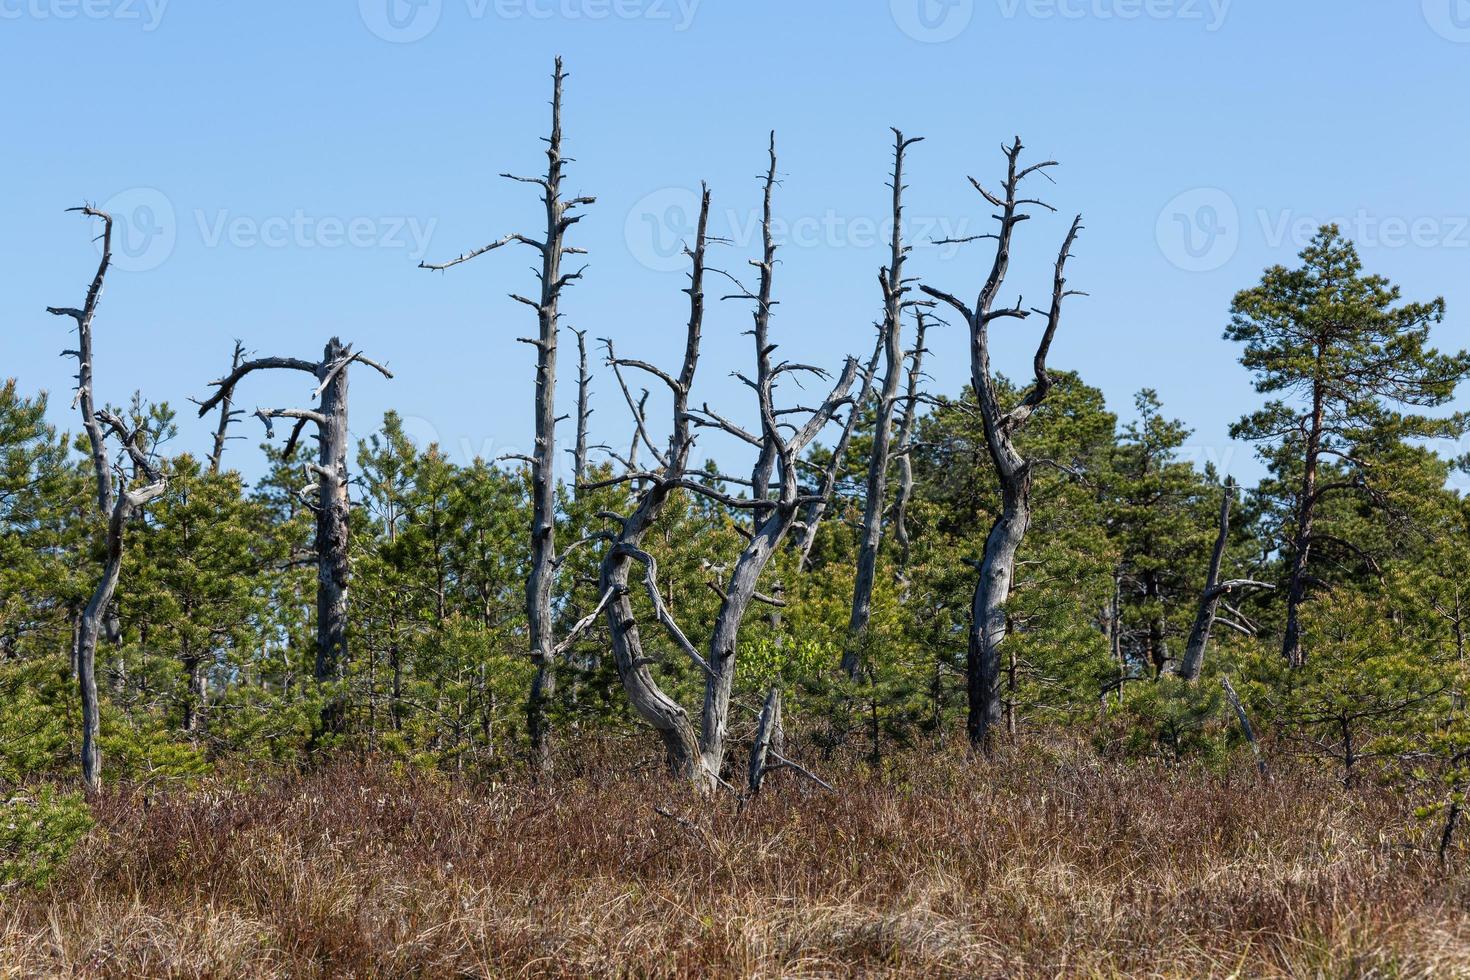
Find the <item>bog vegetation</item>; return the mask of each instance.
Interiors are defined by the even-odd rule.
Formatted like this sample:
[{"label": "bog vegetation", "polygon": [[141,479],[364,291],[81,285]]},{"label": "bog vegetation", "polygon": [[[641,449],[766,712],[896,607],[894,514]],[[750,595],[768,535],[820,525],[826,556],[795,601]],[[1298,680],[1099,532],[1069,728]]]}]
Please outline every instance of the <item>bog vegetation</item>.
[{"label": "bog vegetation", "polygon": [[[238,974],[525,972],[750,973],[928,969],[948,972],[1425,973],[1470,965],[1458,828],[1470,766],[1465,620],[1470,613],[1470,503],[1452,488],[1458,460],[1434,451],[1465,434],[1455,402],[1470,356],[1434,347],[1443,301],[1404,299],[1333,226],[1239,294],[1222,316],[1259,393],[1229,434],[1255,445],[1267,476],[1247,487],[1186,453],[1194,434],[1146,389],[1120,418],[1082,375],[1050,364],[1050,350],[1085,282],[1085,222],[1052,217],[1048,171],[1015,140],[965,190],[995,226],[973,241],[974,281],[925,282],[912,271],[903,215],[906,167],[922,141],[895,131],[889,175],[894,236],[872,291],[877,332],[846,360],[807,366],[780,357],[782,267],[771,228],[781,206],[777,141],[765,148],[760,251],[744,256],[707,233],[711,189],[687,249],[687,314],[667,349],[624,350],[567,328],[564,309],[592,288],[575,238],[595,199],[565,196],[561,112],[567,75],[557,63],[544,170],[517,179],[545,203],[545,221],[425,269],[514,281],[506,251],[534,256],[536,278],[523,287],[536,448],[525,458],[461,461],[410,440],[393,412],[353,444],[348,382],[392,384],[386,357],[325,336],[322,353],[221,351],[221,378],[190,391],[134,394],[92,354],[110,260],[112,216],[84,206],[76,254],[81,305],[50,308],[75,329],[77,435],[48,424],[46,394],[0,385],[0,866],[7,920],[0,946],[21,969]],[[716,306],[749,310],[744,404],[712,405],[699,393],[706,314]],[[255,411],[271,439],[252,449],[239,393],[264,369],[299,372],[308,402]],[[939,348],[970,352],[969,386],[933,391],[923,364]],[[1035,356],[1015,375],[991,363],[990,335],[1029,331]],[[1009,282],[1013,248],[1056,256],[1047,283]],[[588,443],[594,396],[603,418],[625,412],[628,438],[612,448]],[[179,425],[209,425],[215,436],[206,459],[172,451]],[[86,285],[86,228],[99,235],[102,258]],[[161,397],[197,399],[186,420]]]}]

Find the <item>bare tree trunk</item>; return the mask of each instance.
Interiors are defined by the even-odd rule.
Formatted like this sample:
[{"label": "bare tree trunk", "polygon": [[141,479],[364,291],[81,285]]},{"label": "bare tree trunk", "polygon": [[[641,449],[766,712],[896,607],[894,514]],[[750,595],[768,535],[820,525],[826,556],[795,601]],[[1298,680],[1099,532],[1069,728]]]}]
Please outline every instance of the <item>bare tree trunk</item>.
[{"label": "bare tree trunk", "polygon": [[770,767],[769,761],[773,752],[779,757],[783,748],[783,730],[781,714],[781,698],[779,688],[772,686],[769,691],[762,709],[751,751],[748,768],[747,791],[750,796],[759,795],[764,778]]},{"label": "bare tree trunk", "polygon": [[919,401],[919,387],[922,376],[922,367],[929,317],[921,306],[915,309],[916,329],[915,345],[910,354],[910,365],[905,396],[905,410],[899,429],[896,451],[898,456],[899,478],[893,513],[894,534],[900,550],[899,567],[906,569],[910,561],[911,543],[907,521],[909,504],[914,490],[914,480],[911,455]]},{"label": "bare tree trunk", "polygon": [[880,328],[884,362],[883,384],[879,390],[873,439],[869,461],[865,505],[847,638],[841,667],[854,681],[860,673],[862,644],[871,616],[871,605],[887,495],[887,475],[893,431],[893,423],[902,371],[902,314],[908,305],[903,298],[909,290],[903,272],[909,247],[903,243],[904,158],[907,148],[922,139],[905,139],[901,131],[894,129],[894,160],[891,178],[892,200],[892,228],[890,263],[879,275],[884,297],[884,317]]},{"label": "bare tree trunk", "polygon": [[[392,379],[391,371],[334,337],[326,343],[320,362],[295,358],[271,357],[238,362],[230,374],[211,383],[218,390],[198,405],[200,418],[219,405],[226,413],[239,380],[256,370],[295,370],[311,374],[319,383],[312,396],[318,401],[315,409],[261,408],[254,413],[265,425],[268,438],[273,434],[272,420],[280,418],[293,420],[293,427],[282,454],[289,459],[306,425],[315,425],[318,446],[317,462],[306,467],[315,482],[297,492],[298,499],[316,516],[314,551],[317,564],[315,680],[319,686],[341,682],[348,659],[348,590],[350,574],[350,508],[347,460],[349,450],[348,387],[349,368],[359,362]],[[321,713],[322,733],[341,733],[346,725],[346,711],[343,691],[330,691]],[[308,495],[316,490],[315,503]]]},{"label": "bare tree trunk", "polygon": [[592,410],[590,406],[590,393],[591,377],[588,367],[586,340],[586,330],[576,330],[579,369],[576,423],[576,439],[573,451],[573,470],[574,486],[580,486],[585,480],[588,461],[588,428]]},{"label": "bare tree trunk", "polygon": [[[101,575],[78,621],[76,647],[76,664],[82,720],[81,766],[84,786],[90,795],[101,786],[100,709],[96,679],[96,652],[120,577],[125,532],[132,518],[167,489],[166,479],[155,466],[143,444],[144,433],[95,405],[93,341],[92,325],[110,265],[113,222],[111,215],[89,207],[71,209],[103,222],[102,256],[82,309],[48,307],[49,314],[72,317],[77,324],[78,348],[67,352],[78,360],[76,399],[88,439],[96,484],[98,511],[107,521],[105,558]],[[117,437],[131,465],[130,479],[121,486],[113,485],[113,460],[105,442],[108,431]]]},{"label": "bare tree trunk", "polygon": [[1179,676],[1186,681],[1194,681],[1200,676],[1203,660],[1218,613],[1218,607],[1225,596],[1235,589],[1246,588],[1271,589],[1269,584],[1244,579],[1221,582],[1220,577],[1230,529],[1230,512],[1236,489],[1233,480],[1227,479],[1223,489],[1217,536],[1208,568],[1206,581],[1184,655],[1179,666]]},{"label": "bare tree trunk", "polygon": [[[661,735],[670,772],[679,779],[702,786],[710,785],[713,777],[702,769],[695,729],[687,711],[660,688],[649,669],[634,613],[629,584],[632,562],[643,563],[644,583],[656,615],[696,664],[703,663],[667,612],[658,589],[657,572],[653,557],[642,550],[643,539],[661,514],[669,498],[683,481],[691,448],[689,398],[697,367],[705,306],[704,291],[705,255],[710,193],[703,188],[695,242],[688,252],[691,262],[689,294],[690,306],[683,363],[678,379],[670,379],[673,402],[671,435],[660,476],[645,481],[633,512],[621,521],[611,548],[604,554],[598,584],[604,595],[613,596],[606,610],[615,664],[632,708]],[[634,447],[645,434],[643,403],[628,398],[636,429]],[[608,341],[608,362],[618,372],[621,364]]]},{"label": "bare tree trunk", "polygon": [[[325,345],[322,363],[325,383],[319,407],[324,422],[318,426],[318,504],[316,512],[316,550],[318,558],[316,681],[320,684],[340,684],[348,657],[348,599],[350,536],[347,468],[348,438],[348,370],[331,371],[331,367],[350,356],[350,351],[335,336]],[[333,692],[324,710],[324,729],[332,733],[342,732],[346,720],[342,692]]]},{"label": "bare tree trunk", "polygon": [[1253,752],[1258,772],[1264,778],[1269,778],[1269,771],[1244,705],[1227,676],[1221,675],[1221,682],[1227,698],[1231,705],[1236,715],[1242,731]]},{"label": "bare tree trunk", "polygon": [[[1008,166],[1002,197],[991,193],[972,179],[972,184],[990,205],[1000,210],[995,257],[974,309],[953,295],[927,286],[921,287],[926,294],[951,306],[964,317],[970,331],[972,384],[978,401],[987,445],[1001,486],[1002,510],[988,535],[972,606],[967,658],[969,711],[967,729],[971,744],[989,753],[995,728],[1001,722],[1000,647],[1007,634],[1006,604],[1010,595],[1017,551],[1029,525],[1033,462],[1020,455],[1013,438],[1049,393],[1053,383],[1045,362],[1060,319],[1064,299],[1077,293],[1065,290],[1065,266],[1082,225],[1080,216],[1074,220],[1056,261],[1051,305],[1048,311],[995,307],[1009,267],[1012,235],[1016,225],[1030,217],[1019,209],[1038,202],[1019,198],[1018,187],[1026,177],[1056,165],[1052,160],[1021,169],[1017,164],[1023,146],[1018,138],[1005,150]],[[1035,381],[1018,405],[1008,410],[1000,404],[990,365],[989,325],[999,318],[1025,319],[1032,312],[1045,314],[1047,323],[1033,359]]]},{"label": "bare tree trunk", "polygon": [[[830,504],[839,473],[843,469],[859,413],[855,411],[849,413],[833,451],[833,458],[839,465],[827,469],[823,482],[816,495],[817,499],[807,506],[801,524],[794,529],[798,534],[800,557],[798,567],[804,570],[810,567],[811,553],[817,538],[816,532]],[[864,368],[861,378],[860,389],[855,401],[858,406],[866,403],[882,349],[883,339],[880,334],[872,356]]]},{"label": "bare tree trunk", "polygon": [[[776,136],[773,130],[769,138],[768,156],[769,162],[763,185],[762,226],[762,259],[752,263],[759,270],[758,291],[754,298],[753,326],[756,354],[756,369],[755,384],[758,389],[769,386],[772,380],[771,345],[769,341],[769,328],[772,311],[773,283],[777,249],[772,229],[773,193],[777,178]],[[761,421],[762,437],[751,480],[752,499],[759,502],[769,499],[771,482],[777,461],[775,444],[766,429],[776,423],[763,417]],[[751,510],[752,529],[757,531],[770,515],[770,507],[759,506]]]},{"label": "bare tree trunk", "polygon": [[[233,408],[233,390],[222,399],[220,418],[217,426],[212,449],[208,461],[208,470],[210,474],[218,474],[221,467],[222,456],[229,438],[228,429],[230,425],[242,412]],[[241,342],[236,340],[232,357],[231,373],[238,369],[244,361],[245,352]]]},{"label": "bare tree trunk", "polygon": [[[674,771],[706,790],[721,782],[731,692],[735,682],[739,629],[753,602],[777,602],[757,591],[760,575],[801,512],[817,498],[801,489],[798,466],[801,454],[841,407],[850,405],[849,392],[859,372],[859,364],[850,358],[827,399],[798,425],[793,411],[777,412],[771,395],[778,376],[794,371],[821,372],[809,366],[787,363],[768,367],[770,344],[757,344],[758,379],[747,382],[756,393],[762,424],[759,437],[705,409],[698,417],[687,408],[697,356],[703,309],[703,259],[709,195],[704,191],[690,287],[691,315],[683,369],[677,379],[647,362],[616,357],[609,342],[609,363],[617,374],[624,366],[650,373],[669,387],[674,399],[673,432],[667,451],[660,454],[647,437],[642,403],[627,398],[639,438],[659,460],[661,472],[631,470],[623,476],[592,485],[641,484],[632,515],[618,520],[621,527],[603,561],[602,583],[620,676],[636,710],[663,735]],[[713,585],[722,599],[705,656],[700,654],[677,624],[659,594],[653,558],[637,546],[672,490],[692,491],[728,508],[749,510],[766,515],[737,559],[725,587]],[[695,743],[685,710],[657,686],[641,657],[632,610],[625,596],[629,559],[645,565],[644,583],[656,616],[667,634],[706,677],[700,727]],[[719,428],[758,449],[758,458],[745,500],[732,497],[686,473],[693,423]],[[762,320],[769,312],[774,248],[770,225],[770,194],[774,181],[774,138],[771,167],[767,175],[763,258],[760,293],[743,292],[733,297],[755,301],[758,334],[764,342]],[[778,476],[778,495],[769,494],[771,476]],[[766,476],[760,475],[767,456],[773,461]],[[827,472],[820,485],[830,485]]]},{"label": "bare tree trunk", "polygon": [[1004,720],[1001,691],[1001,646],[1008,633],[1006,606],[1011,591],[1017,552],[1030,523],[1029,497],[1031,481],[1030,468],[1024,465],[1003,486],[1003,510],[988,536],[972,605],[967,648],[967,731],[971,744],[988,752],[993,749],[994,732]]},{"label": "bare tree trunk", "polygon": [[566,232],[582,218],[571,211],[596,202],[593,197],[562,198],[561,187],[564,171],[561,119],[565,74],[561,57],[555,59],[551,130],[547,142],[547,169],[544,177],[520,177],[503,173],[508,179],[541,187],[545,214],[544,240],[513,233],[439,266],[422,263],[420,267],[440,272],[513,242],[536,249],[541,256],[539,297],[535,300],[519,295],[512,297],[537,311],[538,337],[524,340],[537,350],[535,409],[535,445],[530,457],[532,510],[531,545],[531,569],[527,579],[526,600],[529,654],[536,671],[525,707],[533,761],[541,772],[550,772],[552,753],[549,708],[555,692],[555,625],[551,598],[557,561],[555,539],[555,395],[560,296],[565,287],[582,277],[583,271],[562,273],[563,256],[585,252],[565,245]]}]

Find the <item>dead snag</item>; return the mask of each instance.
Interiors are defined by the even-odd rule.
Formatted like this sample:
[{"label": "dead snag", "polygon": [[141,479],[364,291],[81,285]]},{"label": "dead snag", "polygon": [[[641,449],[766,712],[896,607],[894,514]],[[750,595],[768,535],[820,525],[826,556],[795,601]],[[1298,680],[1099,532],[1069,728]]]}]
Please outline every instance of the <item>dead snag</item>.
[{"label": "dead snag", "polygon": [[[232,393],[225,396],[221,401],[219,422],[217,426],[212,448],[208,461],[208,470],[210,474],[219,474],[223,452],[229,439],[228,428],[244,411],[233,408],[233,398]],[[237,370],[244,361],[245,351],[241,342],[236,339],[232,356],[231,371]]]},{"label": "dead snag", "polygon": [[[1273,585],[1249,579],[1238,579],[1221,582],[1220,575],[1229,535],[1231,506],[1236,490],[1233,480],[1228,478],[1223,488],[1217,535],[1198,609],[1179,669],[1179,676],[1187,681],[1195,681],[1200,675],[1204,657],[1214,625],[1218,617],[1218,608],[1225,596],[1236,590],[1253,589],[1273,589]],[[1224,620],[1227,624],[1244,632],[1251,632],[1247,627],[1232,620]]]},{"label": "dead snag", "polygon": [[[106,521],[104,562],[101,574],[81,614],[76,629],[76,663],[82,718],[81,765],[84,785],[89,795],[100,787],[102,762],[99,743],[100,710],[96,680],[96,651],[106,617],[120,578],[125,532],[135,515],[167,490],[167,480],[152,454],[141,425],[130,427],[121,417],[95,405],[93,324],[112,257],[113,218],[108,214],[88,206],[70,209],[102,221],[101,258],[82,308],[47,307],[49,313],[74,319],[78,335],[78,348],[64,352],[76,358],[78,367],[74,405],[79,407],[88,441],[95,483],[98,514]],[[118,461],[119,482],[114,482],[112,453],[107,444],[108,434],[117,437],[129,468]]]},{"label": "dead snag", "polygon": [[895,540],[900,548],[899,563],[900,569],[906,569],[910,561],[911,543],[907,521],[908,505],[913,493],[914,481],[912,464],[913,438],[919,400],[919,386],[923,376],[922,368],[927,330],[932,317],[922,305],[914,309],[916,324],[915,346],[908,354],[909,366],[905,395],[905,408],[899,427],[897,443],[894,452],[898,460],[899,477],[892,517]]},{"label": "dead snag", "polygon": [[769,691],[761,711],[749,758],[747,788],[749,796],[758,795],[762,787],[764,777],[773,767],[769,761],[774,757],[779,757],[784,750],[784,736],[781,713],[781,697],[779,688],[772,686]]},{"label": "dead snag", "polygon": [[[994,209],[999,226],[995,235],[981,236],[996,241],[991,267],[973,308],[953,294],[924,285],[922,291],[953,308],[969,327],[972,385],[977,399],[987,446],[1001,487],[1002,508],[987,537],[973,599],[967,651],[968,734],[971,744],[989,753],[996,729],[1004,722],[1001,689],[1001,646],[1008,632],[1006,606],[1011,590],[1017,553],[1029,525],[1034,460],[1024,457],[1014,439],[1034,412],[1046,400],[1053,383],[1045,362],[1060,322],[1064,299],[1079,293],[1065,289],[1065,267],[1082,226],[1080,216],[1073,221],[1056,260],[1050,309],[1045,310],[997,305],[1009,267],[1014,229],[1032,216],[1023,209],[1032,206],[1055,210],[1039,200],[1020,197],[1020,187],[1026,178],[1056,166],[1055,160],[1020,167],[1021,141],[1002,147],[1008,166],[1000,194],[992,193],[971,177],[971,184]],[[994,321],[1005,318],[1025,319],[1033,313],[1042,314],[1047,320],[1033,359],[1034,382],[1016,406],[1003,405],[992,373],[989,328]]]},{"label": "dead snag", "polygon": [[1251,724],[1245,707],[1227,676],[1222,674],[1221,681],[1225,694],[1235,713],[1243,734],[1250,746],[1254,755],[1257,769],[1262,778],[1269,778],[1269,770]]},{"label": "dead snag", "polygon": [[842,656],[842,670],[854,680],[860,673],[862,641],[871,617],[871,604],[886,507],[888,469],[893,437],[893,425],[903,367],[902,336],[903,311],[915,304],[905,298],[910,291],[910,281],[904,277],[904,264],[911,248],[903,240],[904,157],[908,148],[923,138],[905,138],[902,132],[894,128],[894,156],[890,187],[892,192],[890,263],[877,274],[885,303],[880,329],[884,368],[876,406],[873,437],[869,459],[864,510],[847,639]]},{"label": "dead snag", "polygon": [[[308,485],[297,491],[300,499],[316,515],[315,554],[317,565],[317,631],[314,676],[318,685],[341,681],[349,657],[348,600],[350,565],[348,389],[349,367],[356,362],[372,368],[388,379],[394,377],[387,367],[355,351],[335,336],[328,341],[319,362],[279,356],[239,361],[229,375],[210,383],[217,391],[198,405],[200,418],[218,406],[227,410],[239,382],[252,372],[263,370],[294,370],[309,374],[318,382],[310,397],[317,403],[315,408],[258,408],[253,414],[263,422],[268,437],[274,434],[274,419],[291,419],[293,424],[283,455],[290,457],[306,425],[313,424],[318,445],[317,461],[307,466]],[[324,733],[340,733],[345,723],[345,709],[340,693],[334,693],[323,708],[322,723]],[[316,491],[316,503],[310,500],[311,491]]]},{"label": "dead snag", "polygon": [[559,304],[564,288],[582,278],[585,266],[573,272],[562,271],[564,256],[586,252],[565,243],[566,234],[583,216],[571,212],[596,202],[594,197],[562,198],[565,164],[572,161],[563,156],[561,119],[564,82],[568,76],[559,57],[554,64],[551,133],[546,139],[547,168],[544,177],[525,177],[502,173],[503,178],[540,187],[545,208],[545,226],[542,240],[514,232],[441,265],[422,263],[420,267],[440,272],[513,242],[532,248],[540,254],[539,294],[536,300],[512,293],[512,298],[536,311],[538,330],[536,338],[521,338],[537,351],[535,398],[535,444],[530,458],[532,493],[531,566],[526,589],[529,653],[536,670],[527,701],[527,725],[534,761],[542,772],[550,771],[552,761],[549,704],[555,692],[554,620],[552,589],[556,571],[555,414],[556,369],[560,318]]},{"label": "dead snag", "polygon": [[[687,251],[691,258],[690,313],[683,368],[677,378],[648,362],[618,357],[609,345],[608,361],[625,392],[621,370],[636,369],[657,379],[670,389],[673,401],[672,434],[666,451],[657,450],[647,435],[643,402],[627,398],[634,416],[635,436],[656,457],[657,469],[630,471],[593,486],[636,485],[628,516],[607,515],[618,524],[602,566],[602,587],[616,591],[608,613],[618,671],[634,709],[662,735],[672,771],[705,790],[721,785],[728,717],[736,672],[739,630],[752,604],[780,602],[759,592],[759,578],[802,512],[819,497],[800,480],[802,453],[843,408],[854,411],[849,395],[860,368],[851,358],[821,405],[811,409],[776,409],[772,395],[781,377],[802,372],[824,376],[817,367],[769,359],[775,348],[765,340],[770,306],[770,206],[768,200],[763,235],[766,259],[757,262],[763,285],[754,294],[743,287],[727,298],[756,302],[759,337],[756,378],[737,375],[754,393],[761,423],[759,436],[705,406],[696,411],[689,408],[704,309],[704,281],[709,194],[704,190],[696,242]],[[659,592],[653,557],[640,544],[672,493],[680,490],[702,496],[732,511],[763,514],[724,582],[711,584],[721,600],[705,653],[699,652],[678,624]],[[704,696],[697,731],[689,711],[659,687],[648,668],[627,588],[633,562],[643,566],[643,582],[655,619],[704,677]],[[744,485],[747,496],[729,495],[687,469],[694,425],[716,428],[755,448],[757,459],[750,481],[721,476],[720,481]],[[765,186],[768,199],[774,180],[774,150]],[[828,473],[822,473],[818,485],[829,485]]]}]

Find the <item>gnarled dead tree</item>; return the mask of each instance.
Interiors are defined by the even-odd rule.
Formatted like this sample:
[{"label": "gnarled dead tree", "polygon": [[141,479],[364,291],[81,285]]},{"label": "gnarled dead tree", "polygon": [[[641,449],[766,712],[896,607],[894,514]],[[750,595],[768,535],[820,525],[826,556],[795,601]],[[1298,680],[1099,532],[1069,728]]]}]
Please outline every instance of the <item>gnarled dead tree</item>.
[{"label": "gnarled dead tree", "polygon": [[[1023,209],[1034,205],[1055,211],[1040,200],[1020,197],[1020,187],[1027,178],[1057,165],[1051,161],[1020,167],[1021,140],[1002,148],[1009,164],[1000,195],[986,189],[972,177],[969,182],[997,210],[998,232],[981,237],[996,241],[992,265],[973,307],[950,293],[923,284],[922,291],[953,308],[969,327],[972,384],[977,400],[987,447],[1001,486],[1002,506],[986,540],[972,605],[967,654],[968,734],[971,744],[988,752],[993,747],[994,731],[1003,721],[1001,690],[1001,646],[1008,632],[1006,606],[1011,590],[1017,553],[1029,525],[1034,461],[1025,457],[1016,446],[1015,437],[1047,397],[1053,384],[1045,362],[1060,322],[1064,299],[1078,293],[1065,289],[1065,266],[1082,225],[1080,216],[1074,219],[1056,260],[1051,305],[1045,310],[996,305],[1009,268],[1015,226],[1031,218]],[[997,319],[1024,319],[1032,313],[1044,315],[1047,321],[1033,359],[1034,382],[1015,406],[1002,405],[991,367],[990,327]]]},{"label": "gnarled dead tree", "polygon": [[[1248,579],[1235,579],[1221,582],[1220,577],[1230,530],[1230,513],[1237,486],[1228,477],[1223,488],[1217,535],[1198,609],[1178,672],[1180,677],[1188,681],[1196,680],[1200,675],[1206,649],[1224,597],[1237,590],[1272,589],[1270,584]],[[1227,625],[1251,635],[1255,631],[1234,619],[1226,619]]]},{"label": "gnarled dead tree", "polygon": [[[217,474],[220,470],[223,453],[229,439],[228,428],[244,411],[233,408],[233,392],[222,398],[220,405],[220,416],[208,462],[210,474]],[[244,361],[245,351],[242,343],[236,339],[232,356],[231,372],[237,370]]]},{"label": "gnarled dead tree", "polygon": [[899,479],[893,509],[894,536],[900,550],[899,567],[906,570],[910,560],[911,542],[908,526],[908,505],[914,491],[914,480],[912,462],[913,439],[920,397],[919,387],[923,376],[923,359],[926,352],[925,343],[929,324],[933,318],[923,306],[914,308],[916,324],[915,346],[908,354],[909,369],[904,399],[905,408],[899,427],[897,443],[894,452],[898,459]]},{"label": "gnarled dead tree", "polygon": [[903,205],[905,153],[923,137],[907,138],[895,127],[894,160],[891,177],[892,209],[891,257],[888,266],[878,272],[884,299],[884,316],[880,327],[884,364],[883,380],[879,391],[868,470],[865,504],[847,639],[842,660],[842,670],[854,679],[860,673],[862,641],[871,617],[871,604],[886,507],[888,469],[893,436],[893,423],[903,369],[902,324],[904,310],[915,304],[905,298],[910,291],[910,281],[904,277],[904,266],[910,247],[903,242]]},{"label": "gnarled dead tree", "polygon": [[[804,570],[810,567],[810,557],[817,538],[816,531],[825,515],[844,467],[852,437],[860,412],[853,411],[848,413],[832,452],[839,465],[823,467],[819,473],[820,483],[813,502],[809,504],[801,521],[794,529],[800,555],[799,568]],[[866,404],[884,344],[881,329],[872,356],[862,370],[854,403],[858,407]]]},{"label": "gnarled dead tree", "polygon": [[[108,214],[89,206],[70,209],[103,221],[100,261],[82,308],[48,307],[49,314],[74,318],[78,335],[78,348],[64,352],[78,360],[77,384],[74,405],[79,408],[89,445],[99,514],[106,522],[103,570],[79,619],[76,637],[76,662],[82,717],[81,767],[85,789],[90,793],[100,788],[102,763],[99,744],[100,720],[96,673],[96,651],[108,611],[120,579],[125,531],[134,517],[168,488],[166,478],[153,460],[140,427],[130,427],[122,418],[95,405],[93,324],[112,257],[113,218]],[[117,437],[128,465],[114,462],[106,441],[109,435]]]},{"label": "gnarled dead tree", "polygon": [[[690,396],[698,359],[705,304],[704,283],[710,195],[704,190],[695,241],[691,248],[690,307],[683,364],[676,377],[647,362],[617,356],[609,344],[609,363],[616,373],[637,369],[657,379],[670,389],[673,405],[671,434],[666,448],[658,451],[649,436],[641,402],[629,401],[639,438],[657,459],[657,469],[630,472],[592,486],[627,484],[637,486],[628,516],[612,515],[617,529],[604,535],[611,543],[602,562],[601,575],[616,666],[633,708],[661,734],[671,771],[705,790],[722,783],[729,710],[736,672],[739,630],[752,604],[775,601],[758,591],[760,577],[781,543],[816,496],[800,479],[800,455],[842,408],[852,406],[849,394],[860,367],[851,358],[821,406],[808,410],[775,408],[773,392],[783,374],[822,372],[809,366],[769,360],[774,348],[759,329],[756,378],[738,376],[754,391],[762,423],[759,436],[709,410],[691,411]],[[721,600],[706,651],[701,653],[687,637],[660,594],[655,559],[641,545],[673,494],[679,491],[697,494],[734,510],[763,514],[722,586],[715,586]],[[651,672],[628,588],[634,565],[642,568],[642,585],[658,623],[704,677],[704,696],[697,730],[688,711],[660,687]],[[733,497],[691,474],[688,467],[695,424],[719,429],[756,449],[758,460],[745,496]],[[770,310],[770,220],[767,205],[765,257],[756,263],[765,285],[755,294],[742,290],[738,295]],[[771,458],[766,494],[759,493],[763,459]]]},{"label": "gnarled dead tree", "polygon": [[540,253],[539,294],[536,300],[512,293],[512,298],[536,310],[538,329],[537,337],[520,339],[537,350],[535,406],[535,444],[530,458],[532,492],[531,565],[526,592],[529,652],[536,671],[527,702],[527,726],[537,767],[548,772],[552,761],[548,708],[555,691],[555,620],[552,604],[552,590],[557,562],[555,539],[556,509],[555,486],[555,396],[560,297],[565,288],[582,277],[585,267],[574,272],[562,272],[564,257],[586,251],[565,244],[566,232],[582,218],[574,210],[595,203],[595,197],[562,198],[565,163],[572,162],[563,156],[561,119],[563,88],[566,77],[560,57],[555,61],[551,129],[547,142],[547,169],[544,177],[522,177],[502,173],[503,178],[540,187],[545,208],[545,228],[542,240],[514,232],[441,265],[422,263],[420,267],[440,272],[511,243],[524,245]]},{"label": "gnarled dead tree", "polygon": [[[348,426],[348,385],[350,365],[358,362],[374,369],[390,380],[393,376],[387,367],[355,351],[334,336],[325,346],[321,361],[284,357],[268,357],[239,361],[229,375],[210,383],[218,390],[198,405],[200,418],[218,406],[227,411],[239,382],[253,371],[279,369],[300,371],[311,375],[318,383],[311,396],[317,403],[315,408],[258,408],[254,414],[264,423],[268,437],[273,433],[273,419],[291,419],[294,423],[282,456],[291,456],[306,425],[313,424],[318,445],[317,461],[307,466],[308,478],[315,481],[297,491],[300,499],[316,515],[315,552],[317,564],[317,635],[314,677],[319,684],[340,680],[348,658],[348,595],[350,572],[349,504],[347,459],[350,452]],[[345,719],[341,696],[332,696],[322,711],[323,729],[328,732],[340,731]],[[309,494],[315,489],[317,499],[313,503]]]}]

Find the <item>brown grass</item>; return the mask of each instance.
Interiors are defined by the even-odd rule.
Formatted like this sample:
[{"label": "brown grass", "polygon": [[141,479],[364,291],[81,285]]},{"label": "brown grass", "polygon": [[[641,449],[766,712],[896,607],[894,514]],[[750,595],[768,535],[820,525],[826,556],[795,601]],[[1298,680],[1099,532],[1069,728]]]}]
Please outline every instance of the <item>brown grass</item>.
[{"label": "brown grass", "polygon": [[1377,790],[1352,791],[1308,772],[1283,774],[1263,788],[1246,768],[1221,776],[1033,750],[990,764],[916,757],[883,778],[843,767],[833,795],[780,777],[769,794],[740,814],[730,799],[708,803],[612,762],[541,787],[523,779],[483,786],[391,774],[380,765],[350,764],[241,789],[218,784],[190,791],[114,790],[96,805],[98,828],[46,891],[4,899],[0,960],[2,975],[280,977],[373,976],[829,976],[833,975],[1291,977],[1470,976],[1470,877],[1442,875],[1405,800]]}]

